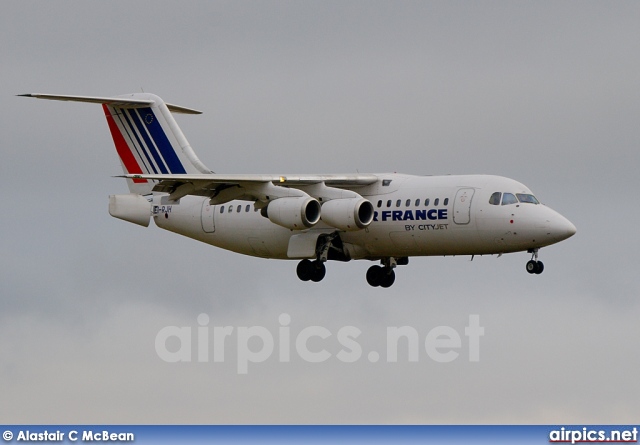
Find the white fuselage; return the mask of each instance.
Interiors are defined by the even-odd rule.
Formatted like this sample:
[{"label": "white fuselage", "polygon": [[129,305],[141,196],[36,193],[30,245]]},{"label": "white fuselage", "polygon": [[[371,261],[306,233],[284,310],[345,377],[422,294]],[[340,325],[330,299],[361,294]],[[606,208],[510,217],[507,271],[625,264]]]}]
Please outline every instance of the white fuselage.
[{"label": "white fuselage", "polygon": [[[349,259],[443,255],[497,254],[535,249],[562,241],[575,233],[575,228],[564,216],[541,204],[516,202],[511,204],[490,204],[490,198],[495,192],[531,195],[531,191],[521,183],[507,178],[487,175],[445,176],[417,176],[394,174],[378,174],[379,181],[373,184],[351,189],[374,204],[375,213],[374,221],[365,229],[339,233]],[[177,203],[169,203],[159,194],[153,200],[154,220],[159,227],[218,247],[248,255],[266,258],[293,259],[302,256],[290,256],[289,244],[293,235],[313,232],[329,234],[337,230],[321,222],[312,228],[304,230],[291,230],[273,223],[254,208],[253,202],[236,200],[220,205],[209,205],[209,198],[186,196]]]}]

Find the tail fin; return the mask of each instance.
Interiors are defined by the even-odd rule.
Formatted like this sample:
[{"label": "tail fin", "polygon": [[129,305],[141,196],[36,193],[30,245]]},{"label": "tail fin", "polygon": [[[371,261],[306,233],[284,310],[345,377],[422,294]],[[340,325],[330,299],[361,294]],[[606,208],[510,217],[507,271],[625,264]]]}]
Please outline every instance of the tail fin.
[{"label": "tail fin", "polygon": [[[144,94],[130,94],[127,98],[153,101],[149,106],[132,106],[117,104],[102,104],[113,140],[125,173],[134,174],[185,174],[210,173],[209,169],[198,159],[172,115],[166,103],[156,95]],[[131,193],[146,194],[150,193],[153,186],[151,181],[136,179],[127,181]]]},{"label": "tail fin", "polygon": [[[111,134],[125,174],[185,174],[212,173],[209,169],[199,160],[170,112],[193,114],[201,114],[197,110],[166,104],[160,97],[145,93],[135,93],[116,97],[102,97],[68,96],[37,94],[29,94],[25,96],[47,99],[98,103],[102,104]],[[143,195],[151,193],[154,182],[142,179],[127,179],[130,192]]]}]

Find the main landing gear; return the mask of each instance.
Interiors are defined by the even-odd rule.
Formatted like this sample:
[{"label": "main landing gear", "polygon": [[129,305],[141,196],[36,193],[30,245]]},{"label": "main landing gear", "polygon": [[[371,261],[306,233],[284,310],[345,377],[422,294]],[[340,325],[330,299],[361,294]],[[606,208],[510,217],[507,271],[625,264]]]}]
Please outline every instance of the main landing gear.
[{"label": "main landing gear", "polygon": [[374,265],[369,268],[366,274],[366,279],[369,285],[376,287],[380,287],[387,288],[391,286],[395,281],[395,273],[393,269],[389,267],[385,267],[377,265]]},{"label": "main landing gear", "polygon": [[375,265],[370,267],[367,272],[366,277],[368,284],[375,287],[389,288],[395,281],[395,272],[394,270],[397,265],[404,265],[408,264],[408,257],[396,258],[390,257],[381,259],[381,265]]},{"label": "main landing gear", "polygon": [[[374,265],[367,270],[366,277],[367,281],[371,286],[376,287],[389,288],[395,281],[395,273],[391,265]],[[318,260],[312,261],[308,259],[303,259],[298,264],[296,271],[298,278],[303,281],[320,282],[325,276],[326,272],[326,268],[323,262]]]},{"label": "main landing gear", "polygon": [[305,281],[309,281],[318,282],[322,280],[325,276],[326,272],[326,268],[323,262],[318,260],[312,261],[308,259],[304,259],[299,262],[296,271],[297,275],[300,280]]},{"label": "main landing gear", "polygon": [[308,281],[319,282],[326,276],[326,270],[325,263],[329,258],[331,248],[336,249],[334,245],[334,241],[340,241],[336,232],[332,234],[324,235],[318,238],[316,249],[316,255],[317,259],[313,261],[306,259],[301,260],[298,264],[296,271],[298,278],[303,281]]},{"label": "main landing gear", "polygon": [[532,254],[532,259],[526,263],[526,269],[529,274],[541,274],[544,269],[544,264],[540,261],[538,261],[538,248],[527,251]]}]

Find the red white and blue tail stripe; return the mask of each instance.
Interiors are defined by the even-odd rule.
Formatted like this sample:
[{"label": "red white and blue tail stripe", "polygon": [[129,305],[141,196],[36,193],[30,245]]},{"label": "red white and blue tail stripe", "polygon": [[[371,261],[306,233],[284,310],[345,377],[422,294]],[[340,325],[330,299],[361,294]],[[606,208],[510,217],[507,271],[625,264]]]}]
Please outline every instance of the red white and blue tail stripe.
[{"label": "red white and blue tail stripe", "polygon": [[[107,104],[102,104],[112,136],[125,173],[132,174],[194,174],[210,172],[196,157],[166,105],[159,97],[145,94],[145,98],[153,99],[153,105],[145,107],[135,107]],[[151,189],[154,185],[143,179],[134,179],[128,184],[133,193],[145,194],[143,188]]]}]

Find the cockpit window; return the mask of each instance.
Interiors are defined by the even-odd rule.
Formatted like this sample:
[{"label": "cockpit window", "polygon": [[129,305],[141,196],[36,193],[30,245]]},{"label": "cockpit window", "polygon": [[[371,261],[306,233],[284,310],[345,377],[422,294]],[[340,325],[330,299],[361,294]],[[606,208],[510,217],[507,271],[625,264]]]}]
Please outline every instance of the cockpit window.
[{"label": "cockpit window", "polygon": [[501,192],[496,192],[492,194],[489,201],[489,204],[494,205],[500,205],[501,199]]},{"label": "cockpit window", "polygon": [[502,205],[507,205],[514,204],[518,203],[517,197],[510,193],[504,193],[502,199]]},{"label": "cockpit window", "polygon": [[539,204],[539,201],[533,195],[529,194],[516,194],[516,195],[518,199],[521,203],[526,203]]}]

